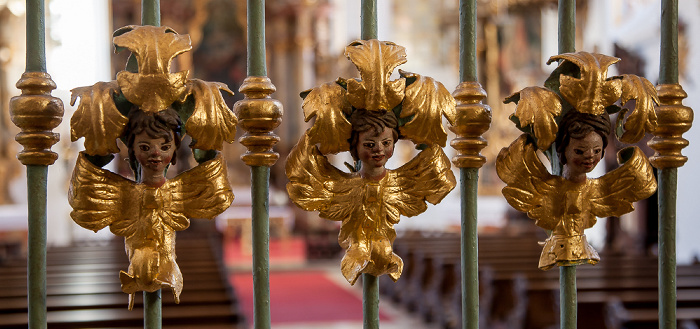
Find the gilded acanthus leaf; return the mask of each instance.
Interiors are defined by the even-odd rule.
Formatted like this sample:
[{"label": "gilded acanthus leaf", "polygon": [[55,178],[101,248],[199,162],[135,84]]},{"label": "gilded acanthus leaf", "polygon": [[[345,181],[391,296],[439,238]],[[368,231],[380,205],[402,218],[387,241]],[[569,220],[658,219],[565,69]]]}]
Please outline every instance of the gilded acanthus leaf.
[{"label": "gilded acanthus leaf", "polygon": [[82,137],[85,137],[84,145],[87,153],[91,155],[98,155],[103,156],[114,153],[118,153],[119,151],[116,141],[122,134],[128,119],[119,112],[115,105],[113,98],[113,94],[118,91],[118,86],[115,80],[108,82],[99,82],[92,86],[82,87],[76,88],[72,90],[71,100],[70,104],[74,105],[78,97],[80,98],[78,108],[71,118],[71,141],[75,141]]},{"label": "gilded acanthus leaf", "polygon": [[172,59],[176,56],[192,49],[189,35],[180,35],[171,28],[163,26],[162,27],[148,26],[138,26],[130,25],[117,30],[114,34],[113,42],[115,46],[127,48],[136,56],[140,74],[165,74],[170,73],[170,67]]},{"label": "gilded acanthus leaf", "polygon": [[361,80],[351,79],[347,81],[348,99],[352,106],[369,110],[377,110],[381,109],[390,110],[399,104],[404,98],[405,79],[401,78],[393,81],[390,80],[390,76],[396,67],[406,62],[405,48],[392,42],[376,40],[361,40],[355,41],[346,47],[345,56],[350,59],[360,72]]},{"label": "gilded acanthus leaf", "polygon": [[224,84],[217,82],[209,82],[197,79],[190,79],[187,84],[188,90],[187,95],[192,95],[194,98],[194,111],[185,124],[185,129],[195,142],[193,148],[205,150],[222,150],[223,142],[232,143],[235,139],[235,134],[237,119],[235,115],[229,108],[222,97],[221,90],[225,91],[231,95],[235,94]]},{"label": "gilded acanthus leaf", "polygon": [[175,100],[180,99],[187,89],[185,85],[187,80],[188,70],[175,73],[170,73],[171,60],[181,53],[191,50],[189,35],[180,35],[170,28],[166,27],[142,26],[127,26],[116,31],[113,40],[115,46],[127,48],[136,56],[138,64],[138,73],[124,71],[117,73],[117,80],[123,94],[130,102],[146,112],[158,112],[170,106]]},{"label": "gilded acanthus leaf", "polygon": [[410,121],[400,128],[401,135],[411,140],[417,144],[426,144],[428,145],[437,144],[443,147],[446,145],[447,135],[442,124],[442,118],[444,114],[450,124],[454,124],[456,113],[456,103],[450,92],[439,82],[432,78],[412,73],[405,72],[400,70],[400,74],[405,78],[416,79],[413,83],[407,86],[400,116],[401,119],[411,117]]},{"label": "gilded acanthus leaf", "polygon": [[562,108],[561,102],[557,94],[550,90],[545,88],[535,86],[526,88],[513,94],[505,99],[504,103],[516,102],[517,106],[515,112],[512,116],[516,117],[519,121],[522,129],[531,124],[532,131],[537,141],[537,147],[542,150],[547,150],[555,140],[558,128],[555,118],[561,114]]},{"label": "gilded acanthus leaf", "polygon": [[350,115],[352,108],[346,97],[346,91],[337,82],[330,82],[322,85],[311,90],[304,100],[302,105],[305,121],[308,121],[315,117],[314,123],[308,132],[309,137],[309,141],[312,145],[319,144],[319,149],[322,154],[335,153],[348,151],[350,146],[348,140],[351,135],[351,125],[345,116]]},{"label": "gilded acanthus leaf", "polygon": [[[645,78],[634,75],[622,75],[622,90],[621,101],[623,105],[630,100],[635,100],[636,105],[634,109],[625,120],[624,125],[624,133],[620,136],[618,136],[619,140],[625,143],[632,144],[638,142],[645,134],[645,132],[652,132],[656,129],[657,123],[657,118],[655,108],[659,103],[659,101],[655,87]],[[624,118],[626,110],[618,115],[618,122]]]},{"label": "gilded acanthus leaf", "polygon": [[620,60],[617,58],[600,54],[595,54],[584,52],[562,54],[550,57],[548,64],[556,60],[562,59],[571,62],[579,67],[579,78],[567,75],[560,75],[560,92],[563,98],[573,106],[579,112],[597,115],[603,114],[606,107],[617,101],[620,97],[621,93],[619,79],[606,79],[608,67]]}]

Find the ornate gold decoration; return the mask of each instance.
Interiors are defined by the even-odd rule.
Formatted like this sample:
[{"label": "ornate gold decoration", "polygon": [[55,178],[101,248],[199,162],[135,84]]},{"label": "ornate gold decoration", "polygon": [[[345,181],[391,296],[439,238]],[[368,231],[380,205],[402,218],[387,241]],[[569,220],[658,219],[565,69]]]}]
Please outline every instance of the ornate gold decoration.
[{"label": "ornate gold decoration", "polygon": [[551,175],[536,155],[534,144],[527,142],[528,138],[527,134],[523,134],[507,148],[501,149],[496,162],[498,175],[507,185],[503,190],[503,194],[511,206],[520,211],[526,212],[530,218],[534,219],[537,226],[554,231],[545,243],[540,262],[539,267],[546,270],[555,265],[567,265],[598,262],[599,256],[586,241],[583,231],[596,223],[596,217],[620,216],[633,210],[633,202],[650,197],[656,189],[653,169],[639,148],[631,146],[618,152],[618,161],[623,165],[597,179],[587,179],[583,184],[573,182],[563,177]]},{"label": "ornate gold decoration", "polygon": [[64,111],[62,101],[58,98],[51,96],[51,91],[57,87],[48,73],[42,72],[25,72],[15,86],[22,90],[22,94],[10,99],[10,114],[12,122],[22,130],[14,139],[25,148],[17,156],[21,163],[25,165],[52,165],[59,156],[50,150],[51,146],[59,141],[60,135],[51,131],[61,123]]},{"label": "ornate gold decoration", "polygon": [[487,146],[487,141],[481,136],[489,129],[491,121],[491,108],[481,102],[487,97],[486,93],[482,87],[478,82],[462,82],[457,87],[453,95],[457,101],[455,122],[449,127],[458,137],[452,140],[450,145],[460,153],[452,158],[452,162],[458,167],[463,168],[480,168],[486,162],[486,158],[480,154],[480,151]]},{"label": "ornate gold decoration", "polygon": [[272,151],[272,147],[281,139],[271,131],[280,125],[283,112],[282,104],[269,96],[277,90],[268,77],[261,77],[249,76],[245,80],[238,91],[245,95],[244,99],[235,103],[234,109],[240,120],[240,126],[247,132],[238,141],[249,149],[241,158],[248,166],[273,166],[279,157],[278,153]]},{"label": "ornate gold decoration", "polygon": [[164,287],[171,287],[177,303],[183,287],[182,274],[176,262],[175,247],[175,231],[185,230],[189,225],[189,218],[204,218],[211,219],[228,208],[234,197],[227,180],[226,167],[220,154],[215,158],[177,176],[159,187],[152,187],[134,182],[121,176],[95,166],[81,153],[77,161],[70,184],[69,201],[72,208],[71,216],[78,225],[96,232],[108,226],[113,234],[125,237],[126,251],[130,261],[128,272],[120,271],[120,279],[123,292],[130,294],[129,309],[133,308],[133,298],[136,291],[155,291]]},{"label": "ornate gold decoration", "polygon": [[687,161],[687,157],[681,154],[681,150],[690,143],[681,136],[691,128],[694,115],[692,109],[689,107],[682,105],[682,99],[686,98],[687,94],[682,88],[680,84],[662,84],[657,87],[659,98],[662,104],[656,109],[656,114],[658,118],[658,125],[654,133],[655,137],[647,143],[656,153],[650,159],[653,166],[660,169],[675,168],[680,167]]},{"label": "ornate gold decoration", "polygon": [[[608,113],[618,113],[616,135],[621,142],[633,143],[639,141],[645,133],[656,130],[657,120],[654,107],[659,101],[653,86],[644,78],[632,75],[607,78],[607,68],[620,59],[604,55],[581,52],[552,56],[549,61],[562,60],[544,85],[548,88],[529,87],[506,98],[504,103],[517,102],[516,112],[510,118],[524,133],[507,148],[503,148],[497,158],[496,167],[499,178],[507,183],[502,193],[512,207],[527,213],[536,225],[553,232],[545,242],[539,265],[544,270],[556,266],[567,266],[587,263],[596,264],[600,259],[597,253],[586,241],[584,230],[593,226],[599,217],[620,216],[633,210],[633,202],[649,197],[657,188],[652,169],[646,156],[636,147],[628,147],[618,152],[618,160],[622,165],[597,179],[587,178],[586,174],[593,170],[602,157],[611,127]],[[563,176],[551,175],[536,154],[537,149],[543,150],[550,160],[559,159],[552,167],[563,166]],[[628,116],[628,109],[615,105],[619,101],[624,107],[629,100],[635,100],[635,107]]]},{"label": "ornate gold decoration", "polygon": [[[406,61],[404,48],[393,43],[374,40],[352,42],[346,49],[346,55],[360,71],[362,80],[347,80],[342,78],[302,93],[305,119],[316,118],[313,126],[304,134],[287,159],[286,173],[290,181],[287,190],[293,202],[307,211],[319,211],[321,217],[342,222],[338,242],[347,251],[341,263],[342,274],[353,285],[362,272],[377,276],[387,273],[395,282],[400,277],[403,266],[402,259],[393,252],[392,245],[396,235],[393,225],[399,222],[400,215],[414,216],[427,210],[426,201],[435,204],[444,198],[457,184],[448,159],[441,147],[446,144],[446,134],[442,125],[443,115],[452,123],[456,121],[455,102],[443,85],[431,78],[400,71],[401,78],[390,82],[389,78],[394,68]],[[393,152],[393,144],[399,136],[425,146],[417,156],[396,170],[387,170],[384,165]],[[350,173],[343,172],[329,163],[325,155],[350,150],[356,161]]]},{"label": "ornate gold decoration", "polygon": [[[92,86],[75,88],[72,92],[71,105],[80,97],[79,107],[71,119],[71,140],[85,139],[85,150],[78,158],[70,184],[69,201],[73,209],[71,216],[78,225],[96,231],[108,226],[113,234],[125,237],[126,250],[130,263],[128,270],[119,272],[123,291],[129,294],[129,310],[133,307],[135,291],[153,292],[164,287],[171,287],[177,303],[183,287],[182,275],[175,259],[175,232],[188,228],[190,218],[204,218],[211,219],[229,207],[234,197],[228,182],[225,164],[219,152],[223,142],[233,142],[237,118],[222,99],[221,90],[232,93],[225,84],[186,78],[189,72],[170,73],[170,63],[175,56],[191,49],[188,36],[178,34],[168,27],[128,26],[115,31],[114,42],[118,49],[128,48],[137,61],[138,70],[118,72],[116,81],[99,82]],[[191,148],[211,151],[194,153],[199,165],[169,180],[165,180],[165,172],[174,159],[184,129],[192,138]],[[130,162],[137,181],[132,181],[101,168],[118,152],[117,138],[122,139],[129,150]]]}]

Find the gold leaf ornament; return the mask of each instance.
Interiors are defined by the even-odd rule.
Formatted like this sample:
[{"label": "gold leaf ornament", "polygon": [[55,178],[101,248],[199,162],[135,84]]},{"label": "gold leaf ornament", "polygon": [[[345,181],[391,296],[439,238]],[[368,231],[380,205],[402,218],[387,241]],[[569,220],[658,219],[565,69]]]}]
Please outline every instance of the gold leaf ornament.
[{"label": "gold leaf ornament", "polygon": [[[563,74],[559,76],[560,86],[560,92],[563,98],[573,106],[579,112],[597,115],[603,114],[607,106],[611,105],[619,99],[621,93],[619,80],[614,78],[606,79],[608,67],[621,59],[605,55],[582,52],[562,54],[550,57],[547,64],[562,59],[574,64],[579,67],[580,77],[575,77]],[[563,61],[560,66],[564,64]]]},{"label": "gold leaf ornament", "polygon": [[115,140],[122,135],[128,119],[119,112],[113,100],[113,95],[119,88],[115,80],[110,82],[99,82],[92,86],[81,87],[71,90],[71,100],[70,104],[74,105],[77,98],[81,98],[76,111],[71,118],[71,141],[75,142],[82,137],[85,137],[84,145],[87,153],[91,155],[98,155],[103,156],[114,153],[120,152]]},{"label": "gold leaf ornament", "polygon": [[217,82],[209,82],[197,79],[190,79],[187,85],[187,92],[185,96],[193,95],[195,103],[195,107],[194,111],[185,124],[185,129],[195,142],[193,148],[205,150],[222,150],[223,142],[232,143],[235,139],[235,135],[237,119],[234,113],[229,109],[222,96],[221,92],[222,90],[232,95],[234,94],[225,84]]},{"label": "gold leaf ornament", "polygon": [[505,99],[504,103],[514,102],[517,103],[515,113],[511,115],[519,120],[521,129],[531,125],[532,132],[537,140],[537,147],[542,150],[548,149],[555,139],[558,129],[555,118],[561,114],[562,108],[561,102],[557,94],[550,90],[545,88],[535,86],[526,88],[513,94]]},{"label": "gold leaf ornament", "polygon": [[[654,108],[659,105],[659,100],[656,89],[647,79],[634,75],[622,75],[621,83],[622,87],[621,103],[624,104],[631,100],[636,100],[635,108],[624,121],[624,133],[618,137],[620,141],[630,144],[636,143],[644,136],[645,132],[652,132],[656,129],[657,123],[657,116]],[[623,109],[618,115],[618,125],[624,119],[627,109]]]},{"label": "gold leaf ornament", "polygon": [[443,147],[446,145],[447,135],[442,124],[442,118],[444,114],[450,124],[454,124],[456,115],[456,102],[449,91],[445,88],[443,84],[430,77],[420,75],[399,70],[402,77],[416,80],[405,88],[405,97],[402,104],[401,119],[412,117],[407,123],[400,128],[401,134],[412,141],[417,144],[425,144],[430,145],[437,144]]},{"label": "gold leaf ornament", "polygon": [[352,127],[346,116],[351,114],[352,108],[346,97],[346,91],[337,82],[331,82],[312,89],[304,99],[302,105],[305,121],[308,121],[315,117],[315,121],[313,125],[307,133],[309,136],[309,143],[314,144],[319,144],[319,149],[322,154],[335,153],[348,151],[350,147],[348,140],[350,138]]},{"label": "gold leaf ornament", "polygon": [[356,40],[345,48],[345,56],[350,59],[360,72],[361,80],[351,79],[347,81],[348,99],[351,105],[358,109],[377,110],[381,109],[390,110],[399,104],[404,99],[405,78],[390,81],[390,76],[396,67],[406,62],[405,48],[392,42],[374,40]]},{"label": "gold leaf ornament", "polygon": [[167,27],[137,26],[132,25],[118,29],[113,40],[115,46],[127,48],[136,56],[138,64],[138,73],[124,71],[117,73],[117,79],[122,92],[128,101],[147,112],[158,112],[168,107],[175,101],[181,98],[187,90],[186,86],[188,71],[183,71],[175,73],[170,73],[171,60],[176,56],[192,49],[188,35],[179,35],[172,29]]}]

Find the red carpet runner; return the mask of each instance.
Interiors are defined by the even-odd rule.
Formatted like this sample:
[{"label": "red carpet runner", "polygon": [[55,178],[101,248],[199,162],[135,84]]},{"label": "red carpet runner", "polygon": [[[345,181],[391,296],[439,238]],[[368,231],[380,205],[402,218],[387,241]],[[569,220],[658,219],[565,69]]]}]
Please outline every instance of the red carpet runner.
[{"label": "red carpet runner", "polygon": [[[270,272],[270,286],[271,320],[272,324],[303,322],[327,322],[362,321],[362,308],[361,291],[358,287],[358,296],[341,287],[331,280],[327,278],[325,273],[321,271],[300,272],[296,271]],[[253,321],[253,292],[252,273],[238,273],[230,277],[243,311],[251,325]],[[380,310],[380,321],[386,321],[390,318]]]}]

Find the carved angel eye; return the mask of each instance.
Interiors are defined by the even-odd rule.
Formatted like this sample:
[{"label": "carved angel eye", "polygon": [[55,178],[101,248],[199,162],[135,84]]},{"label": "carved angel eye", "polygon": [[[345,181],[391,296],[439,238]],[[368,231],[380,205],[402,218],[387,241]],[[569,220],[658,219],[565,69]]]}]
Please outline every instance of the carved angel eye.
[{"label": "carved angel eye", "polygon": [[166,145],[162,145],[161,148],[162,151],[168,151],[171,147],[171,145],[167,144]]},{"label": "carved angel eye", "polygon": [[371,149],[375,147],[375,143],[363,143],[363,145],[366,149],[367,148]]},{"label": "carved angel eye", "polygon": [[146,152],[150,150],[150,146],[143,144],[138,146],[141,151]]}]

